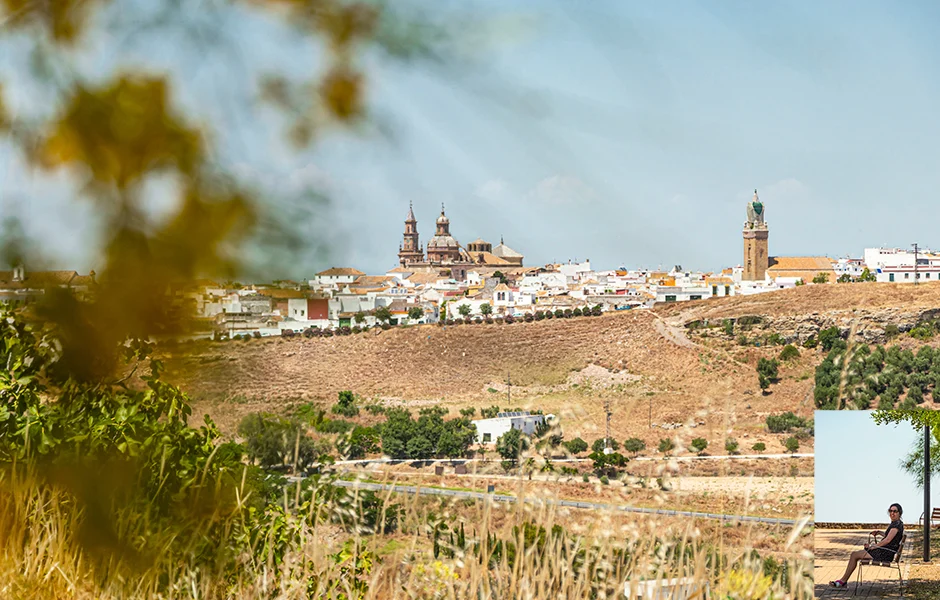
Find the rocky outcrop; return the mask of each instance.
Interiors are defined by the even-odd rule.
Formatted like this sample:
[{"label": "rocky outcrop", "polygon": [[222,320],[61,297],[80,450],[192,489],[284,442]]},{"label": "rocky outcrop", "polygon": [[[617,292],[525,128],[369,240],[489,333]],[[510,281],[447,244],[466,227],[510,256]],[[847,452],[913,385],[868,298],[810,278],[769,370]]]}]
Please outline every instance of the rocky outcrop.
[{"label": "rocky outcrop", "polygon": [[[757,320],[751,315],[729,319],[735,322],[735,331],[747,330],[752,333],[777,333],[788,343],[801,343],[821,330],[836,326],[846,337],[854,323],[856,340],[871,344],[883,344],[888,338],[888,331],[907,332],[921,322],[931,322],[940,320],[940,308],[921,308],[891,307],[891,308],[835,310],[794,315],[772,316],[761,316],[759,324],[751,325],[746,324]],[[701,326],[701,320],[686,324],[694,329],[696,325]]]}]

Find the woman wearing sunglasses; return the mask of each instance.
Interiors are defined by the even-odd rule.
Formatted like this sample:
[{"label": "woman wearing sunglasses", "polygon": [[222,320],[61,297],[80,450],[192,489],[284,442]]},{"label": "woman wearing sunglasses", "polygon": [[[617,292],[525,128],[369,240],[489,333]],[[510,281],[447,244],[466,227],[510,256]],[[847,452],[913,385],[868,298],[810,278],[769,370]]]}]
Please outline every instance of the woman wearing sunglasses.
[{"label": "woman wearing sunglasses", "polygon": [[[868,559],[877,562],[891,562],[898,553],[904,528],[901,518],[903,510],[900,504],[894,503],[889,507],[888,512],[891,522],[885,531],[883,537],[874,544],[865,544],[864,549],[853,552],[850,556],[846,571],[841,579],[829,582],[831,587],[844,587],[854,571],[859,561]],[[873,536],[881,533],[877,530],[872,532]]]}]

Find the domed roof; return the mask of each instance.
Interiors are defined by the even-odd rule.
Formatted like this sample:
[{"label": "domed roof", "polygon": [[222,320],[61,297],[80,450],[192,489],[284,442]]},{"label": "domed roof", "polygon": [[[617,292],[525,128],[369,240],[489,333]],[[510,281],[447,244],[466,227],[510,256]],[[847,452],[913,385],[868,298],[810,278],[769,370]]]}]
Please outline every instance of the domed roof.
[{"label": "domed roof", "polygon": [[441,248],[453,248],[459,246],[458,242],[451,235],[445,235],[437,236],[438,235],[432,237],[428,243],[428,247]]},{"label": "domed roof", "polygon": [[449,220],[445,214],[444,204],[442,203],[441,209],[441,213],[436,222],[439,225],[449,225]]}]

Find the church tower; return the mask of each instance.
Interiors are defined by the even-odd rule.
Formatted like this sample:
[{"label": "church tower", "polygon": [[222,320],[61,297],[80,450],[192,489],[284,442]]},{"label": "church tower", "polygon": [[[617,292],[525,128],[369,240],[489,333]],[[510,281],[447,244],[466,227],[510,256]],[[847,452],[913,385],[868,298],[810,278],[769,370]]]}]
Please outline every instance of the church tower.
[{"label": "church tower", "polygon": [[419,263],[424,261],[424,253],[419,242],[419,235],[417,229],[417,222],[413,212],[413,208],[411,202],[409,204],[409,212],[406,218],[403,242],[400,246],[398,254],[401,266],[406,266],[411,263]]},{"label": "church tower", "polygon": [[747,220],[744,225],[743,233],[744,247],[743,281],[756,281],[765,279],[765,274],[769,266],[768,241],[768,227],[765,221],[765,214],[764,207],[758,197],[757,190],[755,189],[753,198],[747,205]]}]

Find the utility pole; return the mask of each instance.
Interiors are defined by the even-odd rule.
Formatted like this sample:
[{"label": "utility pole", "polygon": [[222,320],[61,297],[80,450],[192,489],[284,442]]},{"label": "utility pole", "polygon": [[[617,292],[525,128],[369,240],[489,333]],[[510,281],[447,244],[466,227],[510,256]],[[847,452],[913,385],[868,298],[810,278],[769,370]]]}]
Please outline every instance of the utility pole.
[{"label": "utility pole", "polygon": [[919,248],[917,243],[912,244],[914,249],[915,259],[914,265],[915,279],[914,283],[916,286],[919,282],[918,261],[918,252]]},{"label": "utility pole", "polygon": [[604,454],[610,454],[610,424],[611,416],[610,399],[605,399],[604,406],[606,421],[605,446]]}]

